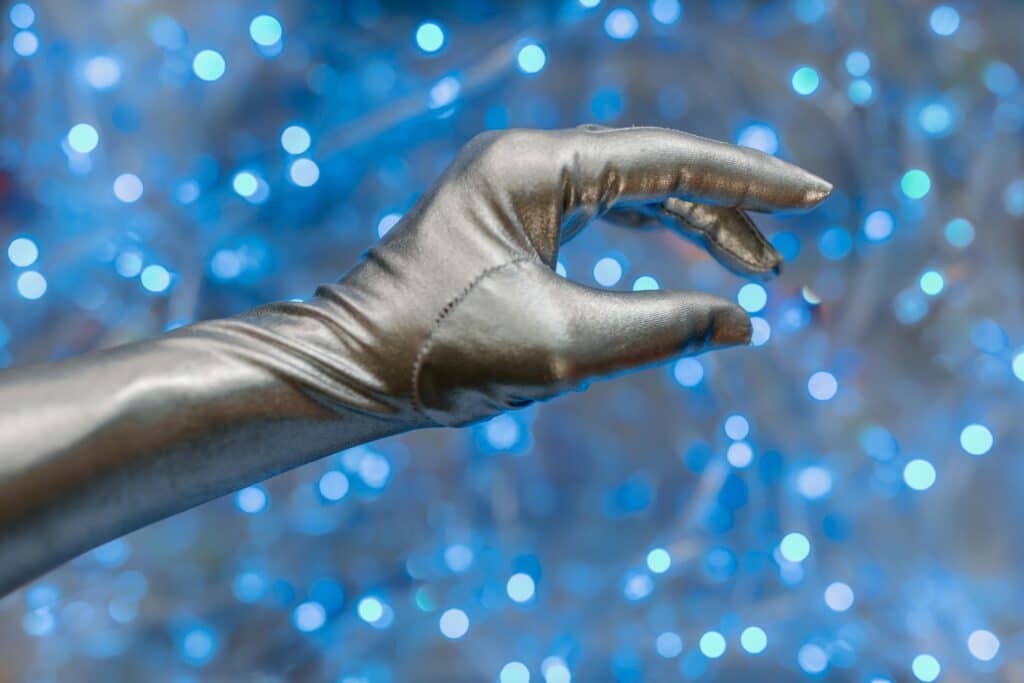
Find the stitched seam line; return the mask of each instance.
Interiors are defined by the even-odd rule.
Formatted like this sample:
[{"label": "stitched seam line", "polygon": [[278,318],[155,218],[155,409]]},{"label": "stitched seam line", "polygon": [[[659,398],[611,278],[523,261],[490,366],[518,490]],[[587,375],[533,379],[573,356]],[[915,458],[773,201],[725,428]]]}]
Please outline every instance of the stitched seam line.
[{"label": "stitched seam line", "polygon": [[487,277],[508,267],[536,260],[529,256],[520,256],[504,263],[490,267],[482,271],[475,277],[454,297],[439,311],[431,328],[418,349],[412,368],[411,386],[412,390],[412,401],[414,409],[432,422],[436,422],[425,413],[425,408],[420,397],[420,375],[425,358],[431,347],[436,333],[455,308],[469,295],[471,291]]}]

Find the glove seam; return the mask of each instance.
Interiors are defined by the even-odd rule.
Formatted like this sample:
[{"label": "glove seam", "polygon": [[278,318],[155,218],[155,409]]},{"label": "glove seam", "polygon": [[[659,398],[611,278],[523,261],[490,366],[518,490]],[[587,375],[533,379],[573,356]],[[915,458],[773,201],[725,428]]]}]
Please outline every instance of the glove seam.
[{"label": "glove seam", "polygon": [[506,268],[523,263],[537,261],[534,256],[520,256],[498,265],[489,267],[479,273],[456,295],[438,312],[431,328],[427,333],[418,350],[412,366],[411,386],[412,402],[414,410],[435,424],[441,424],[427,414],[420,393],[420,378],[424,362],[431,348],[437,332],[458,305],[462,303],[475,288],[486,278]]}]

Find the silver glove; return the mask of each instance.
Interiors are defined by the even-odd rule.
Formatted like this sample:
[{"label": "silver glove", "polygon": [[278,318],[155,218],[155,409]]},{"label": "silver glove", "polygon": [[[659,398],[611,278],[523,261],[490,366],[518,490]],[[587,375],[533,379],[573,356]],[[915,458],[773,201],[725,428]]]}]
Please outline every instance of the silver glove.
[{"label": "silver glove", "polygon": [[659,128],[609,129],[589,126],[561,131],[514,130],[481,134],[468,143],[440,180],[339,283],[320,287],[310,302],[270,304],[234,318],[202,322],[153,339],[49,365],[0,372],[0,595],[86,550],[149,523],[342,448],[416,428],[462,425],[585,386],[590,381],[710,348],[747,343],[751,326],[744,311],[727,300],[701,293],[664,291],[620,292],[597,290],[561,278],[553,271],[560,245],[599,215],[631,225],[657,221],[702,242],[726,266],[751,276],[776,273],[782,260],[743,212],[812,208],[829,194],[832,185],[808,172],[760,152]]}]

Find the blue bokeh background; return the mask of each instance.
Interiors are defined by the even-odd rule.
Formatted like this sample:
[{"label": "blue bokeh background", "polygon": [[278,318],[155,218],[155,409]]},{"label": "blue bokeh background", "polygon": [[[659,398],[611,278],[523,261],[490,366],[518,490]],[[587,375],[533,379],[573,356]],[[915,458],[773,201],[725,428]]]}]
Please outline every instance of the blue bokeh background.
[{"label": "blue bokeh background", "polygon": [[697,288],[735,298],[755,316],[755,345],[670,364],[463,430],[421,432],[346,451],[111,542],[0,601],[0,680],[199,680],[454,681],[829,680],[854,682],[1024,680],[1021,409],[1024,392],[1024,188],[1022,58],[1023,5],[1017,2],[716,1],[390,2],[383,0],[39,0],[3,6],[0,54],[0,364],[20,365],[74,355],[275,300],[304,296],[343,273],[425,191],[468,137],[485,128],[655,124],[745,144],[799,163],[836,183],[833,197],[810,215],[757,217],[789,264],[781,278],[766,284],[744,282],[674,235],[597,224],[565,248],[559,261],[567,276],[595,286]]}]

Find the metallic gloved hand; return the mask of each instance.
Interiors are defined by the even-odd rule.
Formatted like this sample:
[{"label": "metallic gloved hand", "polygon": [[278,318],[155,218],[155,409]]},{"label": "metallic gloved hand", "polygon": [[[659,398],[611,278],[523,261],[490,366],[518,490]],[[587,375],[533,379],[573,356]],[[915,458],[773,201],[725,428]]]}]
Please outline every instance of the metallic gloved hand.
[{"label": "metallic gloved hand", "polygon": [[633,226],[658,222],[700,241],[727,267],[745,274],[764,275],[778,271],[782,260],[744,212],[812,208],[831,192],[829,183],[788,163],[759,152],[665,129],[584,127],[559,131],[517,130],[481,134],[468,143],[435,187],[337,284],[322,286],[310,302],[273,304],[230,319],[203,322],[154,339],[51,365],[0,373],[0,585],[1,594],[78,553],[138,527],[341,448],[415,428],[464,424],[584,386],[589,381],[712,347],[747,343],[751,324],[742,309],[724,299],[700,293],[660,291],[622,293],[592,289],[561,278],[553,271],[560,246],[599,215]]}]

